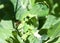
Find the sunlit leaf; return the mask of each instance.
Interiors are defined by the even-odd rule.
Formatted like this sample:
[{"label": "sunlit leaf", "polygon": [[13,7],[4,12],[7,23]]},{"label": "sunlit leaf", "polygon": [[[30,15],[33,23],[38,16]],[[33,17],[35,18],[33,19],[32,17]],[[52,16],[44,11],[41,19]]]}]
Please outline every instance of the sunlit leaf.
[{"label": "sunlit leaf", "polygon": [[16,19],[21,21],[24,20],[25,17],[28,16],[28,11],[26,9],[20,8],[16,14]]},{"label": "sunlit leaf", "polygon": [[3,39],[4,40],[11,36],[12,36],[12,32],[13,28],[12,25],[12,21],[6,21],[2,20],[0,24],[0,39]]},{"label": "sunlit leaf", "polygon": [[32,15],[36,15],[42,17],[48,15],[49,11],[49,8],[44,4],[40,3],[40,5],[38,2],[37,5],[36,3],[34,7],[33,5],[33,7],[30,11]]}]

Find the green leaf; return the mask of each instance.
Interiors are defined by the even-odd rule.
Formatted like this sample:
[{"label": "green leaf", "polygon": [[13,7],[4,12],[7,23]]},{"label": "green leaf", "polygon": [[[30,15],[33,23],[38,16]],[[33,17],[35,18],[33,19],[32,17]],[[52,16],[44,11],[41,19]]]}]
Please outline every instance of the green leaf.
[{"label": "green leaf", "polygon": [[60,36],[60,22],[56,24],[49,29],[47,33],[50,38],[48,41],[48,42],[53,40],[55,38]]},{"label": "green leaf", "polygon": [[20,7],[24,8],[22,9],[26,9],[26,8],[28,4],[28,0],[11,0],[12,4],[13,2],[14,8],[15,10],[19,10]]},{"label": "green leaf", "polygon": [[29,25],[25,23],[23,27],[24,32],[26,33],[28,31],[29,27]]},{"label": "green leaf", "polygon": [[28,12],[27,9],[20,8],[18,12],[16,14],[16,19],[21,21],[24,20],[25,17],[28,16]]},{"label": "green leaf", "polygon": [[15,5],[19,5],[17,3],[17,0],[11,0],[12,3],[14,7],[14,10],[16,10],[16,7],[19,7]]},{"label": "green leaf", "polygon": [[0,39],[3,39],[4,40],[11,36],[12,36],[12,29],[13,31],[12,21],[6,21],[2,20],[0,24]]},{"label": "green leaf", "polygon": [[30,35],[28,39],[30,43],[42,43],[42,40],[37,39],[37,38],[32,35],[31,36]]},{"label": "green leaf", "polygon": [[43,36],[42,34],[42,40],[47,40],[48,39],[48,35],[44,34]]},{"label": "green leaf", "polygon": [[52,15],[48,15],[47,18],[46,22],[45,23],[42,28],[43,29],[49,29],[53,24],[56,20],[56,17]]},{"label": "green leaf", "polygon": [[20,43],[24,43],[24,42],[21,37],[20,38],[17,34],[17,39],[18,39]]},{"label": "green leaf", "polygon": [[35,27],[38,27],[39,23],[38,24],[38,19],[35,17],[30,18],[32,19],[28,19],[27,24],[32,25]]},{"label": "green leaf", "polygon": [[35,3],[35,0],[31,0],[32,7]]},{"label": "green leaf", "polygon": [[7,43],[5,40],[1,39],[0,38],[0,43]]},{"label": "green leaf", "polygon": [[44,4],[40,3],[36,3],[30,11],[30,12],[32,15],[36,15],[40,17],[42,17],[48,15],[49,11],[49,8]]},{"label": "green leaf", "polygon": [[56,42],[53,43],[60,43],[60,36]]},{"label": "green leaf", "polygon": [[28,3],[29,3],[28,8],[30,9],[34,6],[35,2],[35,0],[29,0]]}]

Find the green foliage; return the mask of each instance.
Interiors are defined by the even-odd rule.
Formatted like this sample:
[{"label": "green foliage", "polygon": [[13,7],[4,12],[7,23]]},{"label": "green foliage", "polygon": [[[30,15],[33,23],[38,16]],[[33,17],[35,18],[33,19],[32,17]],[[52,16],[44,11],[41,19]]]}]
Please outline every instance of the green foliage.
[{"label": "green foliage", "polygon": [[[34,13],[34,15],[42,17],[44,16],[48,16],[47,15],[49,12],[49,8],[43,3],[36,3],[30,11],[33,16]],[[38,12],[37,13],[37,11],[38,11]]]},{"label": "green foliage", "polygon": [[[12,29],[13,31],[12,21],[8,20],[10,21],[6,21],[2,20],[0,23],[0,39],[3,40],[7,38],[9,38],[9,36],[12,36]],[[4,43],[4,41],[2,41],[2,43]],[[1,43],[1,42],[0,42],[0,43]]]},{"label": "green foliage", "polygon": [[0,0],[0,43],[60,43],[60,4],[59,0]]}]

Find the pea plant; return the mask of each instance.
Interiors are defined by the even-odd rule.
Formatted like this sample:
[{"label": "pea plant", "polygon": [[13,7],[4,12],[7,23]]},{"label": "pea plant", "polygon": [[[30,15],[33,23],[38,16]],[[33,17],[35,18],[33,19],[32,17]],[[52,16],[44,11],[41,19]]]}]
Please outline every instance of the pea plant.
[{"label": "pea plant", "polygon": [[60,43],[60,5],[59,0],[0,0],[0,43]]}]

